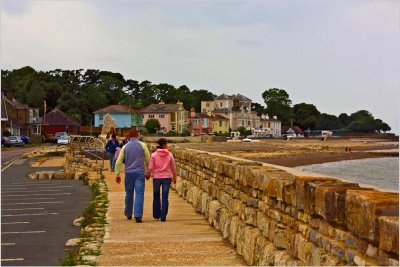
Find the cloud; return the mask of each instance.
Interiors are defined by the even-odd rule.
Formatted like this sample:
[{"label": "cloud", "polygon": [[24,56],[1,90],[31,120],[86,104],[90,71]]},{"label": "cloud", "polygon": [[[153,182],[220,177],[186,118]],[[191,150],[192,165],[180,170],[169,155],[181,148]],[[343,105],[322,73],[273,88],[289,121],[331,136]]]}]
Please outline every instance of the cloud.
[{"label": "cloud", "polygon": [[400,78],[399,53],[399,2],[344,1],[206,1],[202,2],[154,1],[3,1],[1,19],[1,63],[3,69],[11,69],[29,65],[39,70],[92,68],[120,72],[124,77],[141,81],[146,79],[155,83],[166,82],[177,86],[185,84],[192,89],[208,89],[216,94],[227,93],[240,93],[262,104],[261,94],[266,90],[275,87],[286,89],[294,104],[303,102],[315,104],[320,111],[337,115],[342,112],[351,113],[364,108],[385,121],[399,132],[399,112],[393,112],[393,107],[398,107]]}]

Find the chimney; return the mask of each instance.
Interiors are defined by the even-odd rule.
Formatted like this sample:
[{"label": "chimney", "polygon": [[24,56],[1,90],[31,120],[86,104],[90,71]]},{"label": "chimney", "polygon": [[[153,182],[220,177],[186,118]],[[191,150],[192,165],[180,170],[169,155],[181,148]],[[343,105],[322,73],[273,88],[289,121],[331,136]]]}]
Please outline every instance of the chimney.
[{"label": "chimney", "polygon": [[192,106],[191,111],[190,115],[191,113],[190,117],[194,118],[196,114],[195,112],[195,108],[193,107]]},{"label": "chimney", "polygon": [[12,90],[8,90],[5,92],[5,96],[10,100],[12,100],[14,98],[13,95],[13,91]]}]

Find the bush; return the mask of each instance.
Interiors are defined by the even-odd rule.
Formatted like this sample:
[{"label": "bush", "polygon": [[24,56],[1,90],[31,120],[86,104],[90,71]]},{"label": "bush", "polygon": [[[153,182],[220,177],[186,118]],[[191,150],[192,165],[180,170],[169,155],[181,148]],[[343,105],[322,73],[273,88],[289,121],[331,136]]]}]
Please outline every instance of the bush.
[{"label": "bush", "polygon": [[148,119],[145,124],[145,128],[146,128],[148,133],[151,134],[155,133],[158,130],[156,129],[160,129],[160,122],[156,119]]},{"label": "bush", "polygon": [[11,132],[7,130],[5,130],[2,134],[2,135],[7,137],[10,136],[11,136]]},{"label": "bush", "polygon": [[80,135],[85,136],[94,136],[96,137],[100,135],[102,133],[99,131],[91,131],[93,132],[87,131],[80,131]]}]

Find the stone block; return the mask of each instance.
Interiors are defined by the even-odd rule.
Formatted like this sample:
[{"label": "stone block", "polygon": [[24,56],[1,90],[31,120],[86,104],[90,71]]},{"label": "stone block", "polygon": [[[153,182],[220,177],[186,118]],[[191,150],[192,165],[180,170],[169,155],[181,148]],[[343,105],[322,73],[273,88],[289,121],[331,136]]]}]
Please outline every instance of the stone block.
[{"label": "stone block", "polygon": [[230,223],[229,232],[229,237],[228,239],[233,246],[237,246],[237,239],[238,229],[245,226],[243,225],[245,225],[238,216],[233,216]]},{"label": "stone block", "polygon": [[275,256],[278,251],[278,250],[271,242],[267,242],[266,246],[264,248],[260,257],[258,265],[261,266],[273,266],[275,261]]},{"label": "stone block", "polygon": [[268,237],[269,233],[269,226],[270,220],[263,211],[258,211],[257,214],[257,225],[258,229],[262,232],[265,237]]},{"label": "stone block", "polygon": [[379,249],[385,250],[386,251],[396,253],[398,256],[399,252],[399,217],[383,216],[379,218]]},{"label": "stone block", "polygon": [[214,200],[209,203],[208,221],[210,224],[211,225],[215,227],[218,226],[219,216],[220,215],[219,211],[222,207],[222,206],[218,200]]},{"label": "stone block", "polygon": [[305,205],[308,205],[308,207],[313,206],[315,201],[314,198],[314,189],[316,185],[324,183],[331,183],[336,181],[338,180],[334,178],[322,177],[297,176],[296,178],[295,176],[295,192],[296,198],[294,199],[296,203],[293,203],[297,209],[304,210],[305,210]]},{"label": "stone block", "polygon": [[241,219],[244,221],[248,224],[255,226],[257,225],[257,209],[249,207],[244,207],[244,211],[241,215]]},{"label": "stone block", "polygon": [[261,232],[256,228],[249,226],[248,226],[244,228],[244,240],[243,255],[245,260],[248,265],[252,265],[254,264],[256,260],[256,256],[255,255],[256,249],[257,239],[262,236]]},{"label": "stone block", "polygon": [[399,206],[398,193],[389,193],[372,190],[367,191],[357,190],[348,190],[346,196],[346,210],[347,226],[349,230],[359,237],[364,238],[376,244],[379,244],[379,217],[384,216],[398,216],[399,212]]},{"label": "stone block", "polygon": [[356,183],[335,183],[331,184],[326,184],[318,185],[315,190],[315,213],[323,217],[327,222],[331,223],[346,224],[345,215],[345,198],[347,190],[359,189],[359,185]]},{"label": "stone block", "polygon": [[231,212],[225,208],[221,208],[220,213],[219,228],[224,238],[226,239],[229,237],[230,225],[232,217],[233,216]]}]

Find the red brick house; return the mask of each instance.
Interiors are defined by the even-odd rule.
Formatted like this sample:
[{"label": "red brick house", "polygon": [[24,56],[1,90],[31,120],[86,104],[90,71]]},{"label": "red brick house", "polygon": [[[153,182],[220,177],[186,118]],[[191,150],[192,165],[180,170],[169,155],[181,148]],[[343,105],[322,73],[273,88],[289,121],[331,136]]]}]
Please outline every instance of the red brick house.
[{"label": "red brick house", "polygon": [[44,116],[43,125],[43,132],[46,134],[54,134],[57,132],[66,132],[69,134],[79,134],[80,124],[80,123],[72,119],[66,114],[56,107],[52,111],[48,113]]}]

